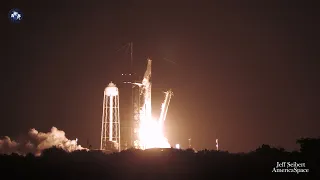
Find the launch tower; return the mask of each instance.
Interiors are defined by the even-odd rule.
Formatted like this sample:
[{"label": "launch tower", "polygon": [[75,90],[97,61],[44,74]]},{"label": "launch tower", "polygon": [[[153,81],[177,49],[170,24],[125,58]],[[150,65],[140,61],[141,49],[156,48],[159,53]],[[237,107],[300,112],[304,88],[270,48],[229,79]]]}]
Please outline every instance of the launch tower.
[{"label": "launch tower", "polygon": [[121,150],[120,141],[120,124],[119,103],[119,93],[118,89],[115,84],[111,83],[105,88],[104,93],[103,108],[102,121],[101,136],[101,140],[100,149],[102,150],[114,152],[117,151],[119,152]]},{"label": "launch tower", "polygon": [[123,46],[129,48],[130,52],[130,66],[126,67],[126,65],[123,70],[125,72],[121,74],[122,78],[121,77],[123,85],[119,88],[122,88],[122,97],[120,101],[122,102],[120,107],[122,112],[121,116],[122,120],[121,130],[122,136],[121,135],[123,146],[122,144],[122,149],[126,149],[131,147],[135,147],[135,143],[138,138],[138,133],[140,118],[141,94],[140,96],[141,88],[141,80],[139,80],[138,75],[134,73],[133,60],[133,43],[131,42]]}]

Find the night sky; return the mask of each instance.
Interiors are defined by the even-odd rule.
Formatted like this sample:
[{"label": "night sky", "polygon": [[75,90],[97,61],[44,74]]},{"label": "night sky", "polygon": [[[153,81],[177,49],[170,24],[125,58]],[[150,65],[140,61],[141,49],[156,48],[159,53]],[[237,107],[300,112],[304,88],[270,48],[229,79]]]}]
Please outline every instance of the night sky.
[{"label": "night sky", "polygon": [[[121,87],[120,75],[126,71],[130,64],[129,51],[124,45],[132,40],[135,72],[142,75],[145,70],[148,56],[153,60],[153,108],[154,116],[159,116],[160,105],[164,98],[162,91],[172,88],[174,95],[170,105],[166,122],[166,135],[172,145],[179,143],[186,148],[188,144],[188,138],[192,138],[192,146],[198,149],[215,148],[215,139],[219,137],[219,147],[230,152],[250,151],[263,144],[283,147],[289,150],[296,148],[295,140],[301,136],[318,137],[320,132],[319,103],[320,52],[319,41],[319,9],[313,1],[307,1],[303,4],[292,1],[260,1],[256,3],[229,1],[209,1],[205,3],[184,1],[180,3],[160,1],[103,1],[67,1],[9,1],[3,8],[1,27],[3,31],[1,37],[6,48],[1,57],[1,110],[0,135],[7,135],[15,139],[26,134],[31,127],[46,133],[54,126],[66,132],[67,138],[72,139],[78,138],[81,145],[86,146],[88,140],[93,147],[99,148],[100,139],[103,91],[111,80]],[[24,14],[24,18],[20,24],[13,24],[7,19],[7,14],[11,8],[19,8]]]}]

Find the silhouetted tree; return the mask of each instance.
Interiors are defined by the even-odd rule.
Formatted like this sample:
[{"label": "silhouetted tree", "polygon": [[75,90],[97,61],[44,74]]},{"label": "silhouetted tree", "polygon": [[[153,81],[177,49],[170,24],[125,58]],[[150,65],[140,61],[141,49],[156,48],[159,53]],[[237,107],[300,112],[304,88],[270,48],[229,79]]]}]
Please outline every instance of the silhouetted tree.
[{"label": "silhouetted tree", "polygon": [[[318,165],[313,160],[306,156],[301,156],[302,152],[307,153],[311,152],[315,153],[318,141],[307,139],[301,139],[298,141],[301,146],[301,152],[292,152],[287,152],[282,148],[275,148],[268,145],[264,144],[251,153],[230,153],[226,151],[220,151],[204,149],[196,152],[192,149],[152,149],[144,151],[132,148],[118,153],[106,154],[101,151],[94,150],[90,151],[76,151],[69,153],[58,147],[54,147],[44,150],[39,158],[29,154],[24,157],[17,154],[7,155],[0,155],[0,169],[1,171],[12,175],[11,179],[45,179],[49,178],[56,179],[124,179],[128,180],[135,179],[172,179],[176,180],[183,179],[217,179],[227,177],[231,179],[238,176],[249,179],[254,178],[259,179],[262,177],[270,179],[278,179],[280,173],[272,173],[272,168],[279,162],[283,161],[302,162],[306,163],[311,172],[316,172],[320,170]],[[291,179],[293,174],[298,177],[295,173],[282,173],[283,179]],[[299,177],[313,176],[313,173],[299,175]]]},{"label": "silhouetted tree", "polygon": [[34,154],[30,153],[29,152],[26,156],[27,159],[34,159],[35,158]]},{"label": "silhouetted tree", "polygon": [[68,154],[70,154],[61,148],[54,146],[53,147],[43,150],[42,154],[40,155],[43,157],[54,161],[65,160],[69,157]]},{"label": "silhouetted tree", "polygon": [[300,152],[306,155],[312,156],[316,155],[319,156],[320,150],[320,138],[299,138],[301,139],[297,139],[296,143],[300,145]]}]

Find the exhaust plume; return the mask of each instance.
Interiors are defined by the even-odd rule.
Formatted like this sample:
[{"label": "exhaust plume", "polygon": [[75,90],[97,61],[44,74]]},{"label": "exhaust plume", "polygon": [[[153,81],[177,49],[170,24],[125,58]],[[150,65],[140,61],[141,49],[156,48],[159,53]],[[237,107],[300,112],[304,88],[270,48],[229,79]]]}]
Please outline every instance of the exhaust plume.
[{"label": "exhaust plume", "polygon": [[0,154],[9,154],[16,153],[21,155],[25,155],[29,153],[32,153],[39,156],[43,150],[50,148],[54,146],[55,146],[64,150],[68,152],[71,152],[77,150],[86,150],[88,149],[82,147],[79,145],[77,145],[77,139],[75,140],[70,140],[65,137],[65,132],[61,130],[59,130],[55,127],[52,127],[50,132],[47,133],[39,132],[35,129],[30,129],[29,134],[28,132],[27,140],[23,142],[17,142],[10,139],[10,137],[6,136],[4,138],[0,139]]}]

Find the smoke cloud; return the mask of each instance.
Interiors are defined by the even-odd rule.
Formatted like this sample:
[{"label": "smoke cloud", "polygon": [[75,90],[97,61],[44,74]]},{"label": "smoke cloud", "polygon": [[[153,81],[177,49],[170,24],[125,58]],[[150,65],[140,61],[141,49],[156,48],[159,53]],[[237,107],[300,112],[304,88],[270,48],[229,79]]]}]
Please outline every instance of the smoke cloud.
[{"label": "smoke cloud", "polygon": [[86,150],[88,149],[84,148],[77,144],[77,139],[75,140],[70,140],[66,138],[65,133],[64,131],[60,130],[59,131],[56,127],[52,127],[51,132],[45,133],[39,132],[35,129],[30,129],[26,140],[21,142],[17,142],[13,140],[10,139],[10,137],[6,136],[4,138],[0,139],[0,154],[9,154],[16,153],[21,155],[25,155],[29,153],[32,153],[38,156],[41,155],[41,152],[46,149],[50,148],[54,146],[61,148],[67,152],[71,152],[77,150]]}]

